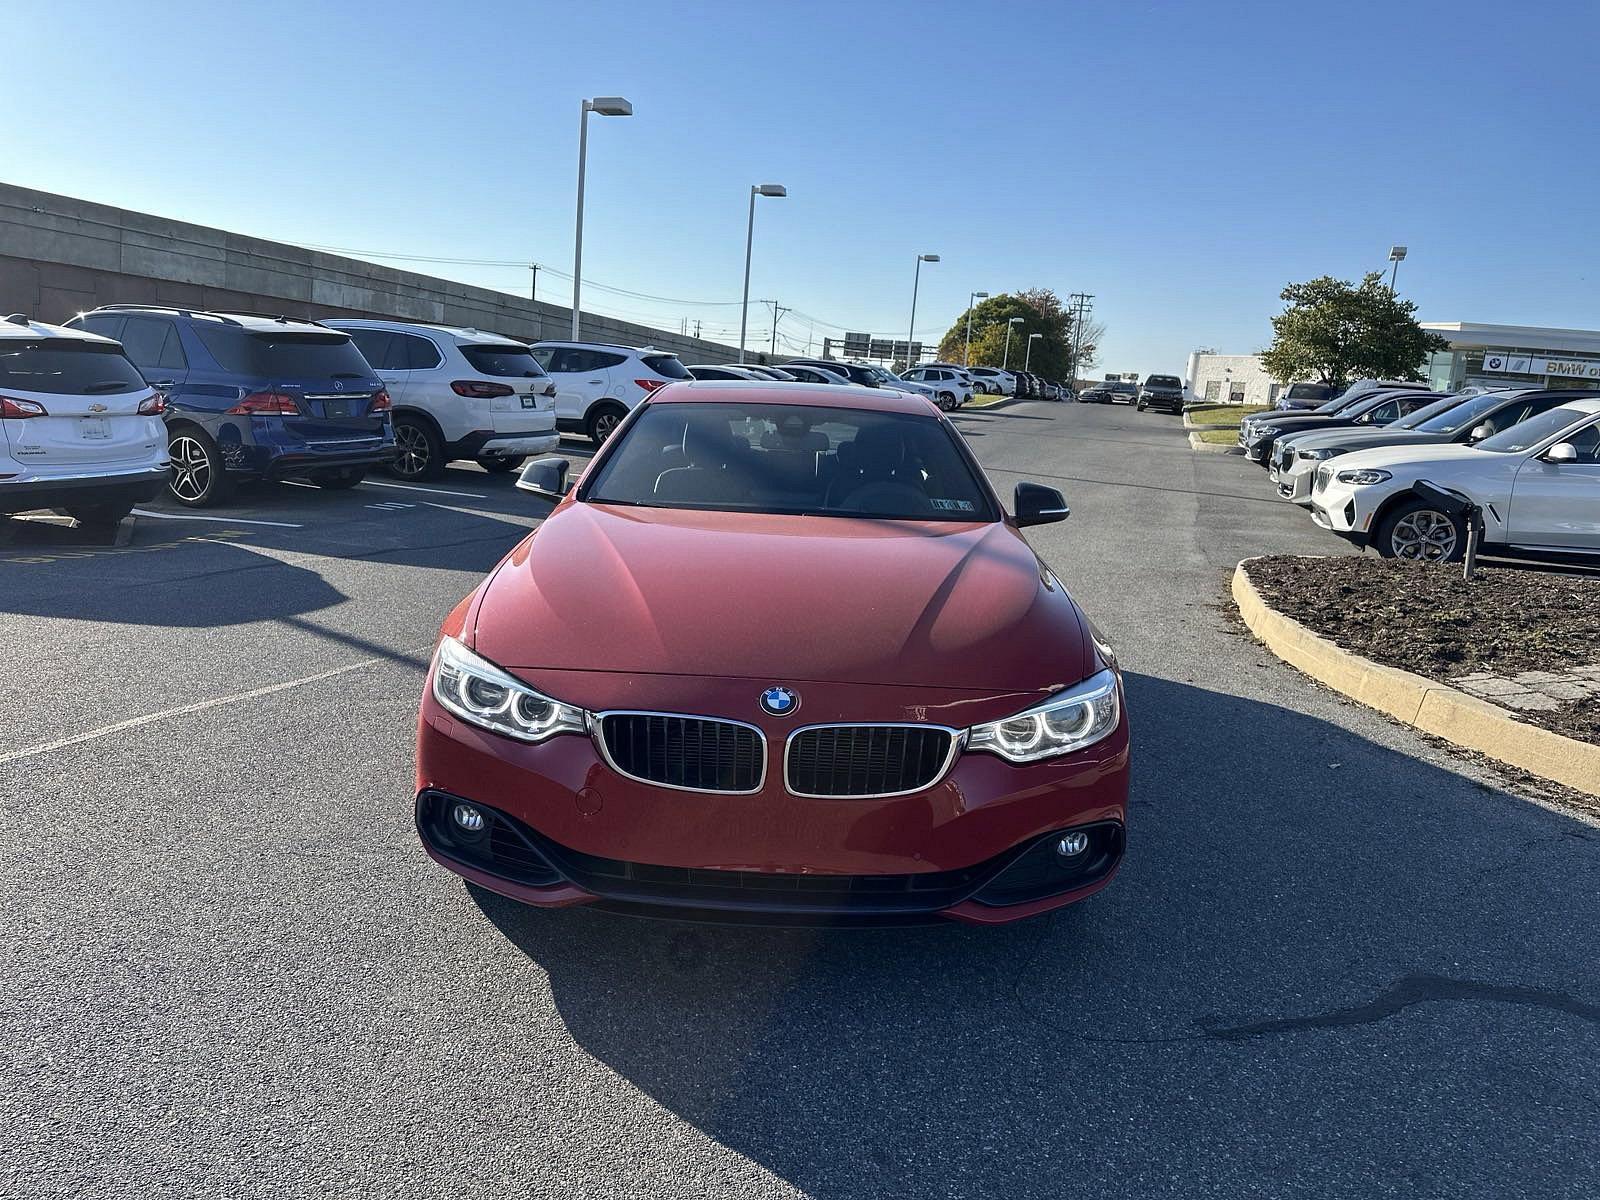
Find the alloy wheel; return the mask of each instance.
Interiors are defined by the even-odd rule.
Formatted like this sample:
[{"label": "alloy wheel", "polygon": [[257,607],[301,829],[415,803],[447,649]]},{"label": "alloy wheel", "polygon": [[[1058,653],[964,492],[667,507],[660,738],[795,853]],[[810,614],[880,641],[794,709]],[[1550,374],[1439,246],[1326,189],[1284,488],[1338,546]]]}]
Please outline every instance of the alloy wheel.
[{"label": "alloy wheel", "polygon": [[426,473],[431,456],[431,451],[426,434],[422,429],[412,423],[401,423],[394,428],[395,442],[399,452],[393,464],[394,470],[403,477],[416,478]]},{"label": "alloy wheel", "polygon": [[1448,561],[1456,548],[1457,536],[1455,525],[1447,516],[1435,510],[1421,509],[1404,516],[1396,523],[1390,537],[1391,544],[1395,557],[1431,562]]},{"label": "alloy wheel", "polygon": [[613,411],[607,411],[598,415],[594,422],[594,430],[599,440],[603,442],[608,439],[621,422],[621,417]]},{"label": "alloy wheel", "polygon": [[196,501],[203,497],[210,485],[212,466],[205,448],[197,439],[186,435],[180,435],[171,441],[169,448],[172,474],[168,485],[178,498],[189,501]]}]

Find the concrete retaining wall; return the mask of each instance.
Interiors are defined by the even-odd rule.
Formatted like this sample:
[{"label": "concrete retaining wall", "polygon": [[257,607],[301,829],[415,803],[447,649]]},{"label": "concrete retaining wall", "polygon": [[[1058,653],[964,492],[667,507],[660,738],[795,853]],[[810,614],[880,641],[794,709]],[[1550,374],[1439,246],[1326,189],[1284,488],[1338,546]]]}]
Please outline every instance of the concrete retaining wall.
[{"label": "concrete retaining wall", "polygon": [[[570,308],[335,255],[0,183],[0,314],[20,311],[36,319],[58,323],[80,311],[109,303],[153,303],[205,309],[238,309],[312,318],[339,316],[385,317],[478,328],[534,340],[569,336]],[[636,346],[651,345],[678,353],[687,362],[735,362],[736,348],[586,312],[582,330],[584,339]],[[750,361],[766,361],[753,352]]]}]

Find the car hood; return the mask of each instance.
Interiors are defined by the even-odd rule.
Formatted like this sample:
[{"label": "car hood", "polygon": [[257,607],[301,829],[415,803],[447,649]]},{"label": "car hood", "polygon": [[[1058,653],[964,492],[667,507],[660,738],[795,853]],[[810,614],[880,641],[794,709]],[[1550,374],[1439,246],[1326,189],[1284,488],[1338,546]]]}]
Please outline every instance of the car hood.
[{"label": "car hood", "polygon": [[641,508],[566,502],[506,559],[484,588],[473,635],[476,652],[510,670],[555,669],[749,678],[767,681],[895,684],[994,691],[1068,687],[1098,670],[1096,655],[1076,606],[1018,533],[1006,524],[925,523]]},{"label": "car hood", "polygon": [[1328,431],[1303,432],[1286,439],[1298,450],[1333,448],[1352,450],[1411,445],[1442,444],[1450,435],[1412,430],[1378,429],[1354,429],[1342,428]]},{"label": "car hood", "polygon": [[1493,466],[1497,461],[1515,458],[1458,444],[1439,445],[1407,445],[1364,449],[1338,459],[1339,470],[1344,471],[1362,468],[1379,468],[1389,470],[1398,475],[1413,467],[1421,471],[1434,464],[1446,465]]}]

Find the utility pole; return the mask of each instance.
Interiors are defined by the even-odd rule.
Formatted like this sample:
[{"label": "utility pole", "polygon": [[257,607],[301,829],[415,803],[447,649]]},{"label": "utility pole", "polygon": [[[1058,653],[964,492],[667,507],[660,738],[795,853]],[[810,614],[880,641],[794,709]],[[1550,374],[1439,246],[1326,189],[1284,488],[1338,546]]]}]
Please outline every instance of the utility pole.
[{"label": "utility pole", "polygon": [[701,338],[702,319],[696,319],[694,336],[697,340]]},{"label": "utility pole", "polygon": [[1074,303],[1075,309],[1072,340],[1071,374],[1074,378],[1068,380],[1069,386],[1075,386],[1080,370],[1079,358],[1082,347],[1082,333],[1086,317],[1091,310],[1090,302],[1094,298],[1092,294],[1074,293],[1068,296],[1068,300]]},{"label": "utility pole", "polygon": [[771,355],[776,358],[776,341],[778,322],[783,314],[793,310],[789,307],[782,307],[774,300],[763,300],[759,302],[771,307],[773,315],[773,321],[771,335]]},{"label": "utility pole", "polygon": [[532,263],[530,269],[532,276],[530,286],[530,301],[536,302],[537,275],[540,269],[540,264]]}]

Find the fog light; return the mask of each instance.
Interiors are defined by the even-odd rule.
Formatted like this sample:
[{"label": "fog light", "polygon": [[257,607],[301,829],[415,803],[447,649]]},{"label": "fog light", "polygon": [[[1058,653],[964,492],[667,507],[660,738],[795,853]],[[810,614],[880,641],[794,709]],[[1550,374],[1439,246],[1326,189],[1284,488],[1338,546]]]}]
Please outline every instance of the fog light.
[{"label": "fog light", "polygon": [[1089,835],[1084,832],[1071,832],[1062,836],[1058,842],[1056,848],[1057,853],[1061,858],[1068,859],[1074,858],[1082,854],[1088,849],[1090,842]]},{"label": "fog light", "polygon": [[464,831],[472,833],[480,832],[484,829],[486,822],[483,812],[471,804],[459,803],[452,808],[452,819],[457,826]]}]

